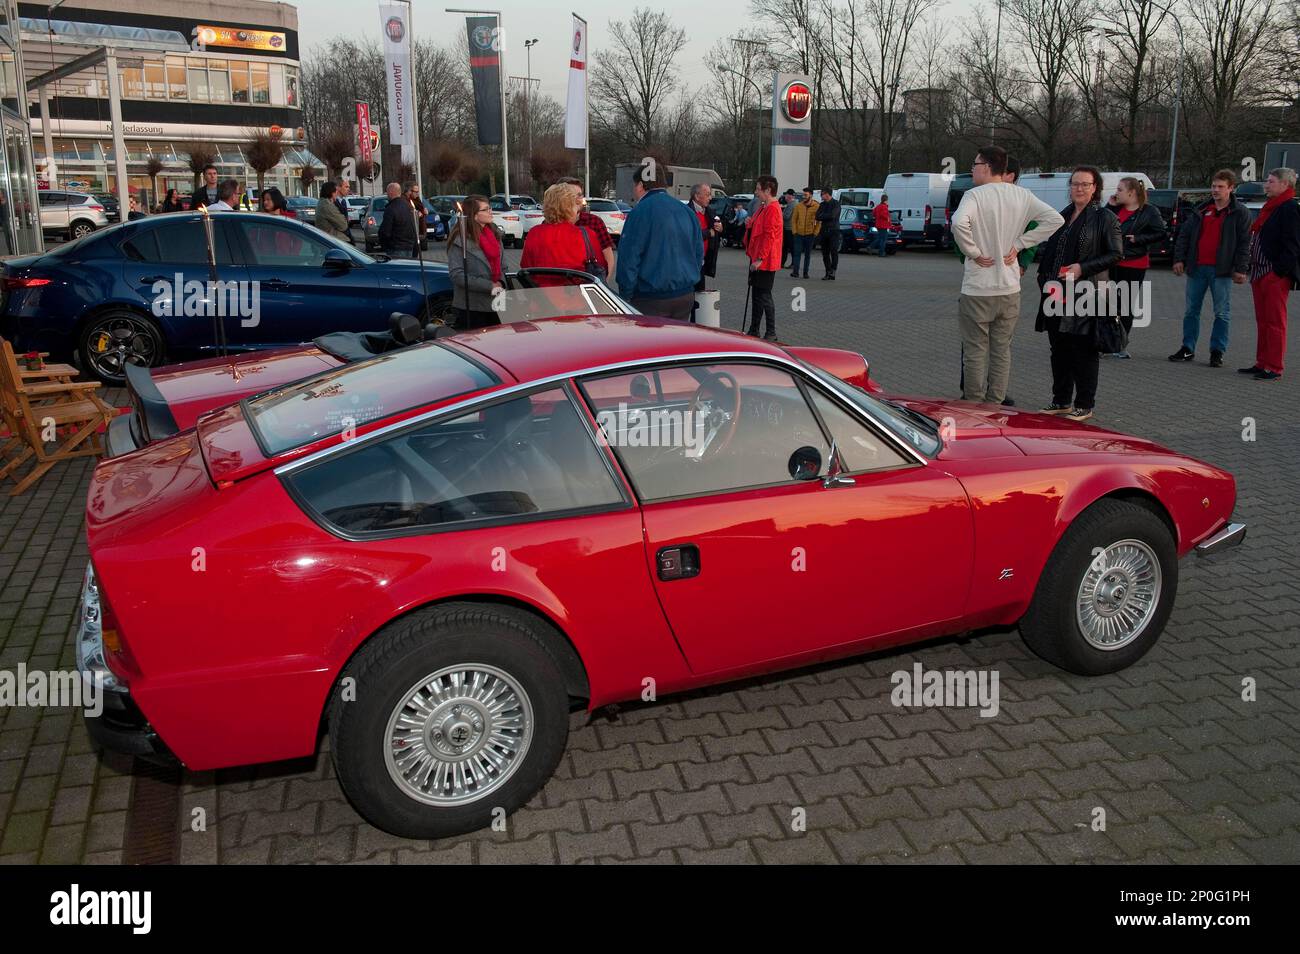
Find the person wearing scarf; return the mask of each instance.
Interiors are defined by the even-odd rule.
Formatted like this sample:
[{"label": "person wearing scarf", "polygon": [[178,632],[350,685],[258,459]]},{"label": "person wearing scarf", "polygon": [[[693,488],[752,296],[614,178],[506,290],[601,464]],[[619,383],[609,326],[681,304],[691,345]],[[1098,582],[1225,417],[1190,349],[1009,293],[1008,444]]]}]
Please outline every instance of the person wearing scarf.
[{"label": "person wearing scarf", "polygon": [[1288,294],[1300,285],[1300,207],[1296,201],[1297,172],[1293,169],[1282,167],[1270,171],[1265,184],[1266,202],[1251,227],[1252,238],[1250,250],[1249,270],[1257,327],[1257,351],[1254,365],[1238,370],[1259,380],[1273,381],[1282,378],[1286,346]]},{"label": "person wearing scarf", "polygon": [[1092,309],[1078,305],[1078,297],[1093,276],[1106,272],[1121,259],[1123,249],[1119,219],[1101,204],[1103,183],[1101,171],[1089,166],[1076,166],[1070,178],[1071,204],[1060,212],[1064,222],[1042,247],[1038,277],[1041,296],[1035,330],[1048,332],[1053,383],[1052,402],[1041,410],[1082,422],[1093,417],[1099,367],[1099,355],[1094,338],[1097,318]]}]

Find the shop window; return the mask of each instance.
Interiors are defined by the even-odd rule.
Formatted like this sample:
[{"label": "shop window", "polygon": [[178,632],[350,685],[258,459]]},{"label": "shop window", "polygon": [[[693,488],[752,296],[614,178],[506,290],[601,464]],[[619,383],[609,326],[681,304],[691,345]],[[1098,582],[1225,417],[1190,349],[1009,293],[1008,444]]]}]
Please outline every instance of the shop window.
[{"label": "shop window", "polygon": [[235,103],[250,103],[250,91],[249,70],[247,62],[233,61],[230,63],[231,101]]},{"label": "shop window", "polygon": [[123,97],[130,99],[144,99],[144,80],[143,69],[139,67],[121,67],[120,72],[120,79]]},{"label": "shop window", "polygon": [[227,60],[208,60],[208,77],[211,102],[230,102],[230,81],[227,69]]},{"label": "shop window", "polygon": [[251,77],[252,99],[253,104],[270,104],[270,84],[268,64],[252,63],[250,67]]},{"label": "shop window", "polygon": [[187,62],[187,74],[188,96],[191,101],[207,102],[209,98],[209,91],[206,64],[202,59],[191,58]]},{"label": "shop window", "polygon": [[168,99],[183,100],[187,98],[186,70],[184,61],[178,58],[169,58],[166,63]]},{"label": "shop window", "polygon": [[145,63],[144,71],[145,98],[160,100],[167,97],[164,65],[160,62]]},{"label": "shop window", "polygon": [[291,67],[286,67],[286,105],[290,107],[296,107],[299,105],[298,100],[298,70]]},{"label": "shop window", "polygon": [[284,69],[282,65],[276,64],[270,65],[270,83],[271,103],[275,105],[284,105],[285,101]]}]

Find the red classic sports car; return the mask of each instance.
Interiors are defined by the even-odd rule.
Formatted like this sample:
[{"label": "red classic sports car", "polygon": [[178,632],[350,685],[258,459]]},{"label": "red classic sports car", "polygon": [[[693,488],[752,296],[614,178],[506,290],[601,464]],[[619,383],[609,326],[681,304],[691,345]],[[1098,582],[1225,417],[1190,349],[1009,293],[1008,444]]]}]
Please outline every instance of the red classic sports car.
[{"label": "red classic sports car", "polygon": [[684,690],[944,635],[1017,624],[1032,650],[1073,674],[1110,673],[1132,664],[1153,647],[1174,606],[1179,557],[1240,543],[1246,528],[1231,522],[1236,486],[1230,473],[1143,440],[1055,418],[966,403],[877,397],[781,347],[746,336],[629,314],[508,323],[342,364],[201,416],[196,426],[97,466],[86,503],[90,555],[78,639],[78,666],[109,689],[103,715],[87,723],[102,744],[208,769],[311,755],[327,727],[337,774],[349,799],[373,825],[405,837],[436,838],[476,829],[523,804],[546,782],[564,751],[571,710]]}]

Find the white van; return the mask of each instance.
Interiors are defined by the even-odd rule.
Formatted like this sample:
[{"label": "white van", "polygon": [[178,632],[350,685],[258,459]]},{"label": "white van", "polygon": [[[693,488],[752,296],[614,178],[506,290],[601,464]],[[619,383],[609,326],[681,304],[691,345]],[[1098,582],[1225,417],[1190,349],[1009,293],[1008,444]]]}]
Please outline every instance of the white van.
[{"label": "white van", "polygon": [[[1069,184],[1073,172],[1049,172],[1045,173],[1022,173],[1017,184],[1027,189],[1055,209],[1059,211],[1071,203]],[[1103,171],[1103,203],[1107,202],[1117,189],[1120,180],[1126,177],[1133,177],[1144,183],[1148,190],[1155,188],[1149,177],[1142,173],[1135,172],[1115,171],[1111,172]]]},{"label": "white van", "polygon": [[945,215],[949,189],[953,178],[951,174],[910,172],[889,174],[886,178],[883,191],[888,197],[887,203],[891,211],[891,218],[901,225],[904,242],[908,244],[932,243],[938,246],[942,244],[944,235]]},{"label": "white van", "polygon": [[[866,207],[874,204],[881,190],[867,187],[848,187],[832,190],[832,197],[843,206],[851,206]],[[874,192],[876,199],[870,197]]]}]

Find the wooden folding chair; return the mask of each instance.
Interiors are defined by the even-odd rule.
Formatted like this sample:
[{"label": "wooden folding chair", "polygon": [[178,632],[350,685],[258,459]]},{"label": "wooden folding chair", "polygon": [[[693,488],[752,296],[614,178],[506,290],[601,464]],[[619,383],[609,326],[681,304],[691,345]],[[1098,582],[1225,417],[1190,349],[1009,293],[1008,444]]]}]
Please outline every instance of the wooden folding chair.
[{"label": "wooden folding chair", "polygon": [[[10,496],[21,494],[61,460],[103,454],[103,445],[98,428],[106,427],[118,412],[95,392],[101,387],[97,382],[74,383],[71,379],[76,370],[58,365],[34,372],[21,371],[10,343],[3,340],[0,361],[0,410],[10,437],[0,452],[0,480],[11,476],[16,482]],[[16,471],[33,458],[36,466],[20,479]]]}]

